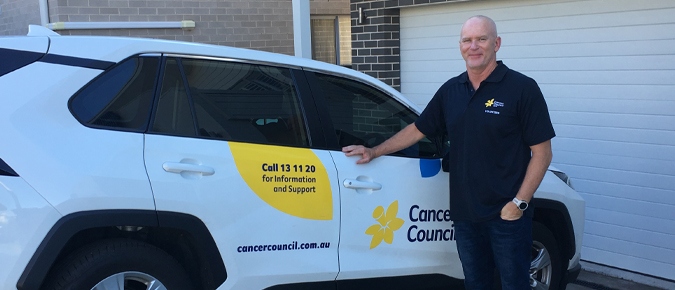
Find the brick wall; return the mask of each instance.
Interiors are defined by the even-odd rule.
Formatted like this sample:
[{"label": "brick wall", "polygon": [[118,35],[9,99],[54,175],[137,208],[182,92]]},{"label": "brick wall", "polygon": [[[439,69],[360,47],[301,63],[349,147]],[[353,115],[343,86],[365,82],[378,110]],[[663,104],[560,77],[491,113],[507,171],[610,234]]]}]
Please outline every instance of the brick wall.
[{"label": "brick wall", "polygon": [[311,32],[312,52],[312,59],[335,64],[336,63],[335,30],[335,18],[323,18],[319,19],[311,19],[312,33]]},{"label": "brick wall", "polygon": [[[101,35],[143,37],[204,43],[254,49],[293,55],[293,21],[291,0],[49,0],[50,22],[97,22],[120,21],[172,21],[193,20],[196,26],[194,30],[168,29],[126,29],[104,30],[61,30],[56,32],[63,35]],[[28,24],[40,24],[38,0],[2,0],[2,12],[0,16],[0,34],[26,34]],[[317,15],[346,15],[350,13],[349,0],[310,0],[310,13]]]},{"label": "brick wall", "polygon": [[[352,0],[350,5],[352,22],[352,52],[353,68],[379,79],[396,89],[400,91],[400,29],[399,20],[401,7],[446,2],[456,2],[461,0]],[[363,12],[364,19],[363,23],[358,23],[359,13],[359,7]]]},{"label": "brick wall", "polygon": [[349,0],[310,0],[310,15],[348,15],[350,12],[350,4]]},{"label": "brick wall", "polygon": [[191,20],[195,22],[195,28],[191,30],[171,29],[127,29],[105,30],[68,30],[58,31],[63,35],[103,35],[144,37],[195,42],[261,50],[293,55],[292,2],[287,0],[223,1],[207,1],[191,0],[175,1],[153,0],[50,0],[50,22],[127,21],[174,21]]},{"label": "brick wall", "polygon": [[2,0],[0,3],[0,35],[26,35],[28,31],[28,25],[33,24],[40,25],[41,23],[38,2],[37,0]]}]

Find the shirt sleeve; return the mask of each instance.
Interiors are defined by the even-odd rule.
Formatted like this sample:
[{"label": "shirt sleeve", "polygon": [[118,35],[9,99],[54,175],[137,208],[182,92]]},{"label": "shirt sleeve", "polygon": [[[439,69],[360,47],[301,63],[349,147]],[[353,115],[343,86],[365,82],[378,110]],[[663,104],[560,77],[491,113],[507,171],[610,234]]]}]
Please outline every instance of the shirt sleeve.
[{"label": "shirt sleeve", "polygon": [[523,129],[523,136],[525,143],[529,146],[536,145],[551,139],[556,136],[552,124],[546,102],[540,89],[534,80],[530,79],[531,83],[526,86],[523,91],[519,108],[519,113],[521,125]]},{"label": "shirt sleeve", "polygon": [[445,119],[443,113],[443,95],[442,91],[445,86],[442,86],[436,93],[418,118],[415,122],[416,128],[426,136],[430,137],[442,135],[445,133]]}]

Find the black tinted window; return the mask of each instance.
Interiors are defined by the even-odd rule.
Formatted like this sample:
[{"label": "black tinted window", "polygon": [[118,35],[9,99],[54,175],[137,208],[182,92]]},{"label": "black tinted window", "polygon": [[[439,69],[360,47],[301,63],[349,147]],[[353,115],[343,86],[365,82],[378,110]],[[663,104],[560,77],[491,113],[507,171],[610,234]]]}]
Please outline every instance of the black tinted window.
[{"label": "black tinted window", "polygon": [[192,136],[196,135],[195,125],[193,119],[192,111],[186,91],[186,87],[177,60],[173,58],[169,58],[166,63],[161,89],[156,112],[151,130],[155,132],[169,133],[173,135]]},{"label": "black tinted window", "polygon": [[127,60],[105,73],[90,84],[71,100],[71,110],[79,121],[92,125],[137,130],[142,131],[146,128],[150,109],[158,62],[158,58],[144,57],[135,57]]},{"label": "black tinted window", "polygon": [[[372,147],[378,145],[394,135],[402,129],[416,120],[416,114],[388,95],[377,89],[359,82],[343,78],[321,74],[316,74],[321,88],[327,103],[330,116],[341,147],[351,145],[361,145]],[[412,157],[437,157],[438,153],[435,145],[428,138],[423,138],[420,142],[395,154]]]},{"label": "black tinted window", "polygon": [[289,69],[267,66],[208,60],[182,59],[182,66],[187,79],[187,85],[194,107],[198,136],[236,141],[297,146],[308,146],[308,140],[303,117],[295,87]]}]

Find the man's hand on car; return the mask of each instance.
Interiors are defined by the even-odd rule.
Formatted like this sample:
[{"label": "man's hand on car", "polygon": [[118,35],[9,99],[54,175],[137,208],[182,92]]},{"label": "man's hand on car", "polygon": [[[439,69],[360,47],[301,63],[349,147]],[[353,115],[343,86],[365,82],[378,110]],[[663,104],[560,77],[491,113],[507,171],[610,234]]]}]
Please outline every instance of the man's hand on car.
[{"label": "man's hand on car", "polygon": [[368,163],[372,160],[377,157],[374,148],[368,148],[362,145],[351,145],[342,148],[342,152],[347,156],[362,155],[362,158],[355,163],[359,164],[363,164]]}]

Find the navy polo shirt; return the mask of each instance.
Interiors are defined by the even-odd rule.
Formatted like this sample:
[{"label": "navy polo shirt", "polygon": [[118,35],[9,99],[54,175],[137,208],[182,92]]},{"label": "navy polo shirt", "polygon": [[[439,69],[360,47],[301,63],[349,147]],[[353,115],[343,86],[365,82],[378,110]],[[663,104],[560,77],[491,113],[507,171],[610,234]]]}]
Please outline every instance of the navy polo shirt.
[{"label": "navy polo shirt", "polygon": [[[415,123],[418,129],[427,136],[439,136],[447,134],[449,142],[450,204],[451,220],[456,221],[466,221],[481,222],[497,217],[504,205],[515,197],[524,178],[531,156],[530,146],[545,142],[555,136],[546,104],[540,89],[534,80],[509,68],[499,61],[496,68],[475,92],[466,72],[447,81],[439,89]],[[524,215],[532,217],[533,209],[527,209]]]}]

